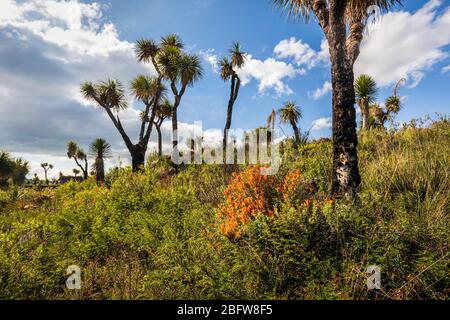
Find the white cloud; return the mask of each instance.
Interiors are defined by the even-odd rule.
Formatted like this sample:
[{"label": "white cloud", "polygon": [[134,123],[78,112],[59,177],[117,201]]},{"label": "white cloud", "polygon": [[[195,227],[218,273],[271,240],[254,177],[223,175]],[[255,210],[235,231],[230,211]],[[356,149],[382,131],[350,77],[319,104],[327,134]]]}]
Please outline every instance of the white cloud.
[{"label": "white cloud", "polygon": [[286,78],[291,79],[298,75],[303,75],[307,72],[303,69],[297,69],[291,64],[271,58],[267,58],[266,61],[255,59],[249,53],[246,56],[245,65],[238,72],[244,86],[250,82],[254,78],[259,82],[258,89],[259,93],[261,94],[265,93],[268,89],[274,89],[277,95],[278,96],[285,95],[289,95],[293,93],[291,89],[284,81]]},{"label": "white cloud", "polygon": [[330,129],[332,126],[332,118],[330,117],[326,118],[320,118],[313,121],[311,130],[313,131],[317,131],[325,129]]},{"label": "white cloud", "polygon": [[115,26],[111,23],[100,24],[102,16],[101,6],[97,3],[87,4],[81,3],[77,0],[63,1],[48,0],[44,1],[33,0],[22,3],[11,0],[2,0],[2,4],[0,4],[0,27],[5,27],[9,26],[30,32],[45,41],[67,49],[71,53],[68,58],[74,58],[74,54],[83,55],[96,55],[107,56],[112,52],[132,50],[133,44],[119,39],[117,33]]},{"label": "white cloud", "polygon": [[204,51],[202,50],[199,51],[200,56],[210,65],[214,73],[218,73],[219,71],[219,64],[218,57],[215,53],[215,49],[208,49]]},{"label": "white cloud", "polygon": [[283,40],[278,43],[274,49],[274,53],[276,57],[281,59],[292,58],[298,67],[304,65],[310,69],[316,66],[321,63],[325,63],[329,61],[329,53],[328,44],[326,40],[322,40],[321,46],[321,50],[317,52],[310,47],[308,43],[303,43],[301,39],[297,40],[295,37],[291,37],[291,38]]},{"label": "white cloud", "polygon": [[[75,140],[85,147],[95,138],[100,137],[107,139],[112,145],[114,150],[124,150],[123,142],[105,113],[85,102],[81,103],[78,89],[81,82],[87,80],[97,81],[107,77],[118,78],[127,86],[132,78],[140,73],[151,73],[153,69],[147,65],[139,64],[134,56],[133,44],[120,39],[113,24],[106,22],[103,16],[103,6],[95,3],[86,4],[76,0],[64,1],[48,0],[44,1],[32,0],[26,2],[20,1],[0,0],[0,115],[0,145],[4,148],[27,156],[36,171],[44,153],[55,165],[64,168],[74,166],[65,156],[65,146],[68,140]],[[137,111],[133,106],[121,114],[123,123],[133,140],[137,137],[138,123]],[[128,156],[125,151],[123,158]]]},{"label": "white cloud", "polygon": [[442,73],[446,73],[450,71],[450,65],[447,66],[442,68]]},{"label": "white cloud", "polygon": [[[305,69],[297,68],[291,64],[271,58],[264,60],[254,59],[251,54],[246,54],[245,59],[245,65],[239,70],[237,72],[241,79],[243,86],[249,84],[253,78],[259,82],[258,91],[261,94],[265,94],[268,90],[273,89],[277,96],[288,95],[294,93],[284,81],[286,79],[291,79],[298,75],[302,75],[306,74]],[[210,65],[214,73],[219,73],[219,60],[218,55],[215,54],[215,49],[199,50],[200,56]]]},{"label": "white cloud", "polygon": [[408,86],[412,87],[417,86],[425,75],[426,71],[430,70],[435,64],[449,56],[448,52],[445,52],[444,47],[450,44],[450,7],[446,8],[443,13],[439,15],[438,10],[442,4],[442,0],[431,0],[415,13],[411,13],[403,11],[389,13],[384,16],[379,24],[368,26],[368,36],[363,40],[360,56],[355,65],[355,74],[365,73],[373,76],[380,86],[392,85],[404,76],[408,79]]},{"label": "white cloud", "polygon": [[332,91],[332,86],[331,82],[327,81],[326,81],[321,88],[317,88],[310,96],[311,97],[315,100],[317,100],[326,95]]}]

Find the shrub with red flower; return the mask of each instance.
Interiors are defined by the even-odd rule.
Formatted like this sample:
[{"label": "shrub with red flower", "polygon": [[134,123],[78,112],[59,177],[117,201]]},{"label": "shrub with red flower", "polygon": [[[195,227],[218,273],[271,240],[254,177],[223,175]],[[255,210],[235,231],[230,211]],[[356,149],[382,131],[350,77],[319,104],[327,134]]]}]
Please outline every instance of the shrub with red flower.
[{"label": "shrub with red flower", "polygon": [[218,217],[221,222],[221,229],[224,234],[228,236],[234,236],[239,237],[240,234],[239,229],[241,225],[245,224],[252,218],[258,214],[264,214],[272,217],[274,210],[274,206],[273,202],[275,198],[276,190],[276,178],[273,176],[267,176],[261,175],[261,166],[249,166],[246,170],[234,175],[231,182],[227,187],[224,192],[226,199],[225,203],[220,207]]},{"label": "shrub with red flower", "polygon": [[272,217],[276,206],[281,204],[290,208],[298,208],[305,207],[309,209],[320,209],[325,205],[334,203],[324,195],[318,196],[316,184],[312,181],[305,180],[299,169],[290,170],[280,182],[275,176],[265,176],[260,174],[260,166],[251,166],[238,174],[234,174],[230,183],[227,187],[224,192],[226,199],[224,204],[219,207],[218,218],[221,224],[221,230],[226,236],[239,237],[241,234],[241,226],[245,225],[258,214],[262,214]]}]

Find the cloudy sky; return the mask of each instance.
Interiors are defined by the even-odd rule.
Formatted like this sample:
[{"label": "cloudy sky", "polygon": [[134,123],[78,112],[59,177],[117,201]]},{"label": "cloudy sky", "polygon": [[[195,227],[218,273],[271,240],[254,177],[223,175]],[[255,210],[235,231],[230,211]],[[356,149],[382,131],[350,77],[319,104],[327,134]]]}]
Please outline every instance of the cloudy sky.
[{"label": "cloudy sky", "polygon": [[[286,20],[267,0],[111,0],[107,1],[51,0],[0,0],[0,148],[31,161],[32,172],[43,176],[38,163],[49,162],[55,165],[53,176],[60,171],[67,173],[76,166],[65,155],[65,146],[68,140],[75,140],[86,149],[93,139],[100,137],[107,139],[113,146],[115,157],[108,162],[115,166],[118,162],[129,163],[128,154],[118,134],[104,112],[83,100],[78,92],[80,82],[87,80],[97,81],[109,77],[116,78],[127,84],[138,74],[152,74],[152,66],[136,63],[133,52],[133,43],[141,37],[157,39],[169,33],[178,33],[186,44],[188,50],[201,56],[205,71],[203,79],[185,94],[179,113],[180,126],[185,130],[197,127],[199,120],[211,139],[218,139],[224,124],[229,85],[221,81],[217,73],[217,61],[235,40],[240,41],[247,55],[246,66],[239,71],[243,84],[233,117],[233,128],[248,129],[263,125],[272,108],[278,108],[285,100],[294,100],[302,107],[304,116],[300,124],[304,131],[312,128],[313,137],[330,136],[331,96],[328,48],[322,32],[314,20],[307,24]],[[392,91],[392,86],[404,76],[408,81],[401,91],[406,106],[396,119],[401,122],[427,114],[448,113],[450,105],[450,0],[430,0],[426,1],[409,1],[369,27],[355,69],[357,74],[366,73],[372,75],[380,86],[379,100],[383,101]],[[131,108],[120,116],[131,137],[137,137],[138,114],[142,106],[130,98]],[[166,122],[164,130],[168,148],[170,136],[170,124]],[[290,128],[282,127],[284,134],[291,134]],[[150,147],[154,149],[156,145],[153,141]]]}]

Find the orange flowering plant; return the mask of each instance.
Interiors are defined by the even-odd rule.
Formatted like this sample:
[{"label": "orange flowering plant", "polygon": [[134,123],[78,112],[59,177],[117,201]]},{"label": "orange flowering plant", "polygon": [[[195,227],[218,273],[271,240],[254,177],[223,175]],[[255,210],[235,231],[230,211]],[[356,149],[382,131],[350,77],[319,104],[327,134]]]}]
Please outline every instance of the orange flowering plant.
[{"label": "orange flowering plant", "polygon": [[227,187],[224,192],[226,199],[224,204],[220,206],[219,210],[218,217],[221,222],[221,229],[224,234],[228,236],[240,236],[238,228],[242,225],[247,223],[250,219],[258,214],[264,214],[272,217],[274,210],[274,204],[273,202],[276,197],[275,176],[265,175],[261,175],[261,168],[258,164],[254,166],[250,166],[245,170],[237,174],[234,174],[231,182]]},{"label": "orange flowering plant", "polygon": [[274,176],[265,176],[260,174],[260,166],[250,166],[246,169],[238,174],[234,174],[231,182],[224,191],[225,198],[225,203],[219,207],[218,218],[221,224],[220,227],[222,232],[227,236],[238,237],[241,235],[241,226],[245,225],[258,214],[263,214],[271,217],[273,216],[277,206],[291,208],[305,208],[310,211],[313,210],[319,210],[326,205],[331,205],[333,201],[325,197],[319,197],[316,184],[312,181],[305,181],[301,171],[297,169],[292,169],[281,179]]}]

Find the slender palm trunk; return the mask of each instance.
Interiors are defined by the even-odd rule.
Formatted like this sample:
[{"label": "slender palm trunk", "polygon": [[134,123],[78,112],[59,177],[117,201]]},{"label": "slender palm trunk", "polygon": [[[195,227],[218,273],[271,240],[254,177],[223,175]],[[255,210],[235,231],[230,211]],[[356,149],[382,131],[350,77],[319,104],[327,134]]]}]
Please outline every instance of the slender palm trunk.
[{"label": "slender palm trunk", "polygon": [[362,122],[362,129],[366,130],[367,129],[369,128],[369,105],[367,100],[366,99],[362,99],[364,100],[360,101],[360,106]]},{"label": "slender palm trunk", "polygon": [[174,106],[172,118],[172,138],[173,150],[176,150],[178,145],[178,131],[177,112],[177,107]]},{"label": "slender palm trunk", "polygon": [[157,131],[158,137],[158,154],[161,158],[162,154],[162,134],[160,125],[156,124],[155,123],[155,127]]},{"label": "slender palm trunk", "polygon": [[226,122],[224,130],[223,141],[223,152],[224,162],[226,165],[226,150],[228,139],[228,133],[231,127],[232,117],[233,108],[233,104],[234,104],[232,100],[230,100],[228,104],[227,113]]},{"label": "slender palm trunk", "polygon": [[231,127],[232,117],[233,110],[234,104],[238,96],[240,87],[240,79],[234,71],[233,70],[233,75],[231,79],[230,95],[227,110],[226,124],[225,125],[223,137],[223,154],[224,164],[226,164],[227,156],[226,151],[228,140],[228,134]]},{"label": "slender palm trunk", "polygon": [[82,167],[83,176],[83,179],[86,180],[87,180],[88,176],[88,164],[86,156],[84,160],[85,162],[84,170]]},{"label": "slender palm trunk", "polygon": [[297,147],[300,143],[300,135],[299,130],[295,122],[293,121],[291,121],[291,124],[294,132],[295,138],[295,143]]},{"label": "slender palm trunk", "polygon": [[172,115],[172,138],[173,150],[172,157],[173,167],[178,171],[179,154],[178,145],[178,125],[177,114],[178,108],[181,102],[181,98],[183,95],[185,91],[185,87],[182,87],[181,92],[180,90],[179,94],[174,85],[172,82],[172,89],[174,93],[175,97],[175,98]]},{"label": "slender palm trunk", "polygon": [[[358,166],[357,147],[358,143],[356,129],[356,114],[354,106],[355,102],[354,81],[354,76],[352,64],[347,59],[345,48],[342,44],[346,44],[346,27],[343,18],[343,14],[338,11],[342,8],[338,8],[339,10],[331,11],[331,15],[330,19],[332,26],[329,31],[329,39],[332,68],[332,77],[333,97],[332,101],[333,119],[333,166],[332,191],[334,195],[342,194],[353,197],[356,193],[361,182]],[[337,6],[343,5],[335,3],[334,5]]]},{"label": "slender palm trunk", "polygon": [[46,184],[48,184],[47,171],[48,170],[44,169],[45,180]]}]

